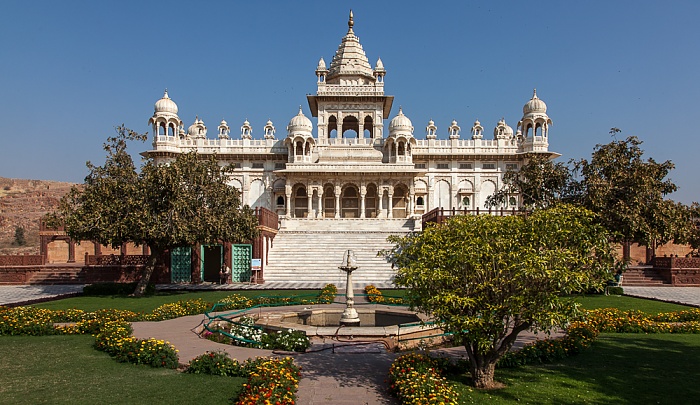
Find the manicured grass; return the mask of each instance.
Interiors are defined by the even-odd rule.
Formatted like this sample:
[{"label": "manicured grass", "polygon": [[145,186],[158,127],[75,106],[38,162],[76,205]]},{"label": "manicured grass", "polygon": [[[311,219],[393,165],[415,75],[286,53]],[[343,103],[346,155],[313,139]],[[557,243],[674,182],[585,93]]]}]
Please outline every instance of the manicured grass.
[{"label": "manicured grass", "polygon": [[108,354],[93,349],[94,337],[79,335],[75,336],[12,336],[0,337],[0,401],[4,404],[94,404],[100,403],[121,404],[148,403],[186,404],[198,403],[217,404],[230,404],[229,399],[238,396],[245,379],[180,373],[174,370],[160,369],[115,362]]},{"label": "manicured grass", "polygon": [[154,295],[145,297],[113,296],[96,297],[80,296],[42,303],[33,305],[36,307],[56,310],[76,308],[86,311],[94,311],[100,309],[111,309],[130,310],[136,312],[150,312],[154,309],[164,304],[184,300],[201,298],[208,302],[214,303],[225,297],[235,294],[251,297],[263,295],[270,296],[291,296],[308,295],[317,296],[320,290],[241,290],[239,291],[207,291],[185,292],[180,291],[168,292],[158,292]]},{"label": "manicured grass", "polygon": [[658,334],[654,335],[634,334],[602,334],[596,342],[585,352],[556,364],[529,366],[513,369],[496,369],[496,380],[507,384],[505,389],[486,391],[477,391],[464,384],[468,379],[463,376],[452,376],[452,380],[457,381],[461,396],[460,403],[529,404],[580,404],[584,403],[605,404],[611,403],[624,404],[686,404],[697,403],[700,393],[697,374],[697,366],[700,361],[700,334]]},{"label": "manicured grass", "polygon": [[602,294],[596,295],[575,296],[576,300],[581,303],[583,309],[616,308],[624,311],[631,310],[637,310],[648,313],[655,314],[662,312],[670,312],[688,310],[692,307],[646,299],[624,296],[617,296],[613,295],[607,296]]}]

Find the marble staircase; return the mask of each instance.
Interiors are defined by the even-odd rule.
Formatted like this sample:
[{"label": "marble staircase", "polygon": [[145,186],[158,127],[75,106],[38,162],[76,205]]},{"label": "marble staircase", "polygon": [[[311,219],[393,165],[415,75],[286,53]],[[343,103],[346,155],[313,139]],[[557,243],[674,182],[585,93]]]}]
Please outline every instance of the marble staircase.
[{"label": "marble staircase", "polygon": [[278,234],[274,239],[268,258],[268,263],[265,267],[264,276],[266,282],[310,282],[333,283],[339,286],[345,286],[346,274],[338,268],[342,261],[344,252],[350,248],[356,253],[358,268],[353,274],[353,280],[357,287],[368,284],[390,284],[395,272],[384,257],[377,256],[379,251],[394,246],[386,240],[388,236],[405,234],[414,231],[414,221],[407,219],[345,219],[291,219],[283,220]]}]

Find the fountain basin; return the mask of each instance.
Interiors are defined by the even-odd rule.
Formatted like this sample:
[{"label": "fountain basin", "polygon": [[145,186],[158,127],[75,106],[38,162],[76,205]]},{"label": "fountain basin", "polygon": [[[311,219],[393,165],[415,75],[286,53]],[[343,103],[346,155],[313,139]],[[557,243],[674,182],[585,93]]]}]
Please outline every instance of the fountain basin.
[{"label": "fountain basin", "polygon": [[420,315],[406,309],[396,308],[356,308],[360,321],[360,326],[340,326],[340,319],[344,309],[340,308],[319,308],[294,311],[283,311],[260,314],[256,324],[270,330],[284,330],[291,329],[303,331],[310,337],[343,336],[366,337],[388,337],[412,334],[422,331],[435,330],[428,326],[422,326],[418,324],[423,320]]}]

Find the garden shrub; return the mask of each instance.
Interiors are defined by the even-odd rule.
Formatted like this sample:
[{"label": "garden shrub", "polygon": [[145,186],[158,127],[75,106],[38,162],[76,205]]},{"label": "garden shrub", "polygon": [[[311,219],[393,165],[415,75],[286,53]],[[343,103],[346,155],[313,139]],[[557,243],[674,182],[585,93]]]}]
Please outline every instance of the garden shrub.
[{"label": "garden shrub", "polygon": [[298,389],[298,383],[301,375],[300,370],[293,362],[291,358],[274,359],[266,358],[256,358],[258,359],[247,361],[242,368],[248,372],[248,381],[244,386],[244,390],[236,403],[239,405],[270,404],[291,405],[295,404],[296,392]]},{"label": "garden shrub", "polygon": [[217,351],[215,352],[207,352],[191,360],[187,366],[185,372],[195,374],[206,374],[224,376],[229,376],[233,377],[238,376],[246,376],[247,374],[239,362],[229,357],[228,353],[221,351]]},{"label": "garden shrub", "polygon": [[335,299],[337,292],[337,287],[333,284],[326,284],[319,294],[317,298],[318,302],[325,304],[332,303]]},{"label": "garden shrub", "polygon": [[390,390],[399,399],[402,404],[412,404],[419,405],[431,403],[457,405],[459,398],[458,394],[441,374],[439,360],[417,353],[409,353],[396,358],[389,370]]}]

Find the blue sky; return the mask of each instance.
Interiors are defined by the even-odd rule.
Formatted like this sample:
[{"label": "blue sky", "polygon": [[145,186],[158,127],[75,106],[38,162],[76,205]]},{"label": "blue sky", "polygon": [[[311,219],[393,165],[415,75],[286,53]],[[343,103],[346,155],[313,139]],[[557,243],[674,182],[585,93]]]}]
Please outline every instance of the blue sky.
[{"label": "blue sky", "polygon": [[[308,117],[306,94],[316,92],[315,66],[321,56],[329,63],[347,28],[348,9],[353,8],[356,32],[372,65],[381,57],[387,70],[384,90],[395,97],[393,117],[400,106],[414,124],[416,136],[422,140],[428,119],[435,120],[441,138],[446,138],[448,124],[455,118],[466,133],[478,117],[489,135],[501,116],[514,128],[535,87],[554,123],[550,130],[550,149],[562,154],[562,159],[589,157],[596,144],[611,142],[610,127],[623,129],[617,139],[636,134],[642,141],[646,156],[661,161],[670,159],[677,165],[670,177],[681,189],[671,197],[686,203],[700,200],[700,142],[695,128],[700,107],[700,31],[697,26],[700,1],[551,1],[448,2],[402,1],[286,2],[24,1],[4,0],[0,38],[0,176],[81,182],[86,174],[85,160],[100,164],[105,160],[101,145],[119,123],[145,133],[154,105],[167,87],[187,127],[197,115],[206,123],[211,138],[222,117],[227,120],[235,135],[244,119],[251,121],[254,138],[261,138],[265,121],[272,119],[280,137],[301,103]],[[150,144],[131,144],[134,153],[146,150]]]}]

